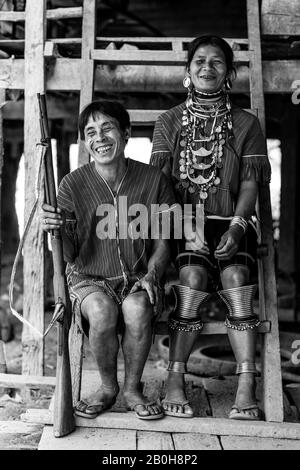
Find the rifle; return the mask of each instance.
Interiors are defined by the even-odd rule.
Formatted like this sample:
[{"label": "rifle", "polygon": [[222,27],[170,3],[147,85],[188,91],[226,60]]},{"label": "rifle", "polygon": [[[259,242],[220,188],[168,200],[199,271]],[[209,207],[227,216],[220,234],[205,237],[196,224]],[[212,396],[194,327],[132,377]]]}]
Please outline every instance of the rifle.
[{"label": "rifle", "polygon": [[[58,327],[58,340],[55,395],[54,408],[54,437],[61,437],[70,433],[75,429],[75,422],[73,413],[72,388],[68,341],[69,332],[72,316],[72,310],[66,280],[61,229],[50,230],[54,274],[53,278],[53,282],[55,301],[55,308],[52,320],[44,335],[46,334],[56,320]],[[45,177],[45,202],[56,208],[57,204],[56,192],[53,168],[53,162],[51,144],[49,133],[48,121],[45,95],[37,93],[40,113],[41,144],[46,146],[44,165]]]}]

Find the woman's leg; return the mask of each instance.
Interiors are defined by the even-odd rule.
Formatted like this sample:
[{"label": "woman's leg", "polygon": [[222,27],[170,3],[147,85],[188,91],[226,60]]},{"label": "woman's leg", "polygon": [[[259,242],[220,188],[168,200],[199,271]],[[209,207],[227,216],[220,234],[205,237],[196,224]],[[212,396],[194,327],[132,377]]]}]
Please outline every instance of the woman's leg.
[{"label": "woman's leg", "polygon": [[245,286],[249,280],[249,270],[247,266],[237,265],[232,265],[225,268],[221,274],[222,285],[224,290],[218,293],[227,305],[229,312],[226,322],[228,329],[228,337],[234,353],[237,364],[237,373],[239,377],[237,393],[234,408],[230,415],[231,418],[242,419],[259,419],[260,411],[256,405],[255,389],[256,385],[255,378],[257,374],[255,365],[256,357],[256,328],[259,322],[257,316],[254,314],[252,304],[256,286]]},{"label": "woman's leg", "polygon": [[185,390],[184,374],[186,370],[186,364],[196,340],[199,336],[202,326],[199,312],[199,308],[201,304],[208,295],[205,291],[207,287],[207,271],[203,266],[185,266],[180,269],[179,278],[180,284],[175,287],[177,300],[176,307],[169,321],[169,336],[170,340],[168,374],[166,394],[163,404],[166,414],[170,414],[174,416],[193,417],[193,411],[187,401]]}]

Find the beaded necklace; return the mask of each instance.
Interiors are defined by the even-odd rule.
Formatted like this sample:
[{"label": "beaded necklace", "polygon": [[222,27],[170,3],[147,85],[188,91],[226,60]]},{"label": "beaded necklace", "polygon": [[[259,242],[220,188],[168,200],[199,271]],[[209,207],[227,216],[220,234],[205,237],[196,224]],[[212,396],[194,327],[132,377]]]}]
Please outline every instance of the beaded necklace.
[{"label": "beaded necklace", "polygon": [[[227,133],[232,131],[231,104],[227,93],[225,96],[222,91],[212,94],[205,94],[194,90],[188,95],[182,117],[182,125],[180,145],[181,149],[180,154],[179,166],[180,174],[180,186],[186,189],[191,193],[199,192],[199,202],[203,204],[209,193],[213,194],[217,192],[217,187],[221,181],[218,175],[218,171],[222,166],[223,147],[225,143]],[[205,103],[203,98],[208,98],[215,97],[219,99],[212,103]]]}]

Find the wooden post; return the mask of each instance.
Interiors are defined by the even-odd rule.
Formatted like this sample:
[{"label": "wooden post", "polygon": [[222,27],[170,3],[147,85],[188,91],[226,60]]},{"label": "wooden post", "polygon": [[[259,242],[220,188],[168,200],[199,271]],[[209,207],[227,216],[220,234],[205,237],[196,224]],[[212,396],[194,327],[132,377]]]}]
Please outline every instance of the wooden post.
[{"label": "wooden post", "polygon": [[[40,138],[39,114],[38,109],[37,92],[43,93],[45,88],[44,63],[45,19],[46,0],[27,0],[25,18],[25,94],[24,127],[25,178],[25,222],[36,198],[35,191],[38,166],[36,145]],[[37,215],[32,222],[24,248],[24,298],[23,315],[29,322],[34,324],[39,331],[43,332],[44,328],[44,266],[43,235],[39,228]],[[22,373],[29,375],[43,375],[44,347],[44,340],[24,324],[22,336],[22,346],[23,352]]]},{"label": "wooden post", "polygon": [[2,265],[2,209],[1,211],[2,204],[2,200],[1,196],[2,192],[2,174],[4,162],[4,152],[3,129],[3,107],[5,103],[5,89],[0,89],[0,286],[2,287],[1,277]]},{"label": "wooden post", "polygon": [[[265,417],[267,421],[283,422],[283,400],[281,374],[281,368],[279,334],[278,323],[277,300],[277,293],[274,264],[274,255],[272,221],[270,195],[269,186],[259,188],[259,214],[261,221],[261,241],[268,246],[268,255],[261,258],[260,283],[262,287],[260,290],[260,296],[263,296],[263,302],[264,316],[271,321],[271,333],[263,335],[263,346],[261,356],[262,360],[263,380],[263,396]],[[249,41],[249,48],[252,52],[249,77],[250,79],[251,107],[258,109],[258,116],[263,129],[265,132],[265,116],[262,72],[260,35],[259,10],[258,0],[247,0],[248,35]]]},{"label": "wooden post", "polygon": [[[83,5],[82,39],[81,64],[81,80],[80,103],[80,112],[93,99],[94,77],[94,62],[91,56],[92,51],[95,47],[96,27],[96,0],[84,0]],[[80,166],[89,162],[89,156],[82,141],[81,141],[79,135],[79,144],[78,165]]]}]

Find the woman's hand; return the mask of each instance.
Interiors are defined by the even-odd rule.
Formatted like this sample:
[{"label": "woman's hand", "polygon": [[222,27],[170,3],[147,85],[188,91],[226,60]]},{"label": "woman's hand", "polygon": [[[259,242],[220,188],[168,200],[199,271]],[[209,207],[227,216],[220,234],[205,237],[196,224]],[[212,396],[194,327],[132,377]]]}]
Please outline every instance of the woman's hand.
[{"label": "woman's hand", "polygon": [[206,241],[204,235],[195,222],[194,217],[192,216],[185,216],[184,223],[185,250],[191,250],[204,255],[209,255],[210,252]]},{"label": "woman's hand", "polygon": [[223,235],[215,251],[215,257],[219,260],[227,260],[231,258],[235,255],[238,250],[239,244],[241,239],[244,234],[243,228],[238,225],[232,225]]},{"label": "woman's hand", "polygon": [[45,231],[47,231],[61,228],[64,222],[63,220],[62,213],[61,209],[57,208],[56,210],[53,206],[47,204],[43,204],[41,213],[40,218],[41,228]]}]

